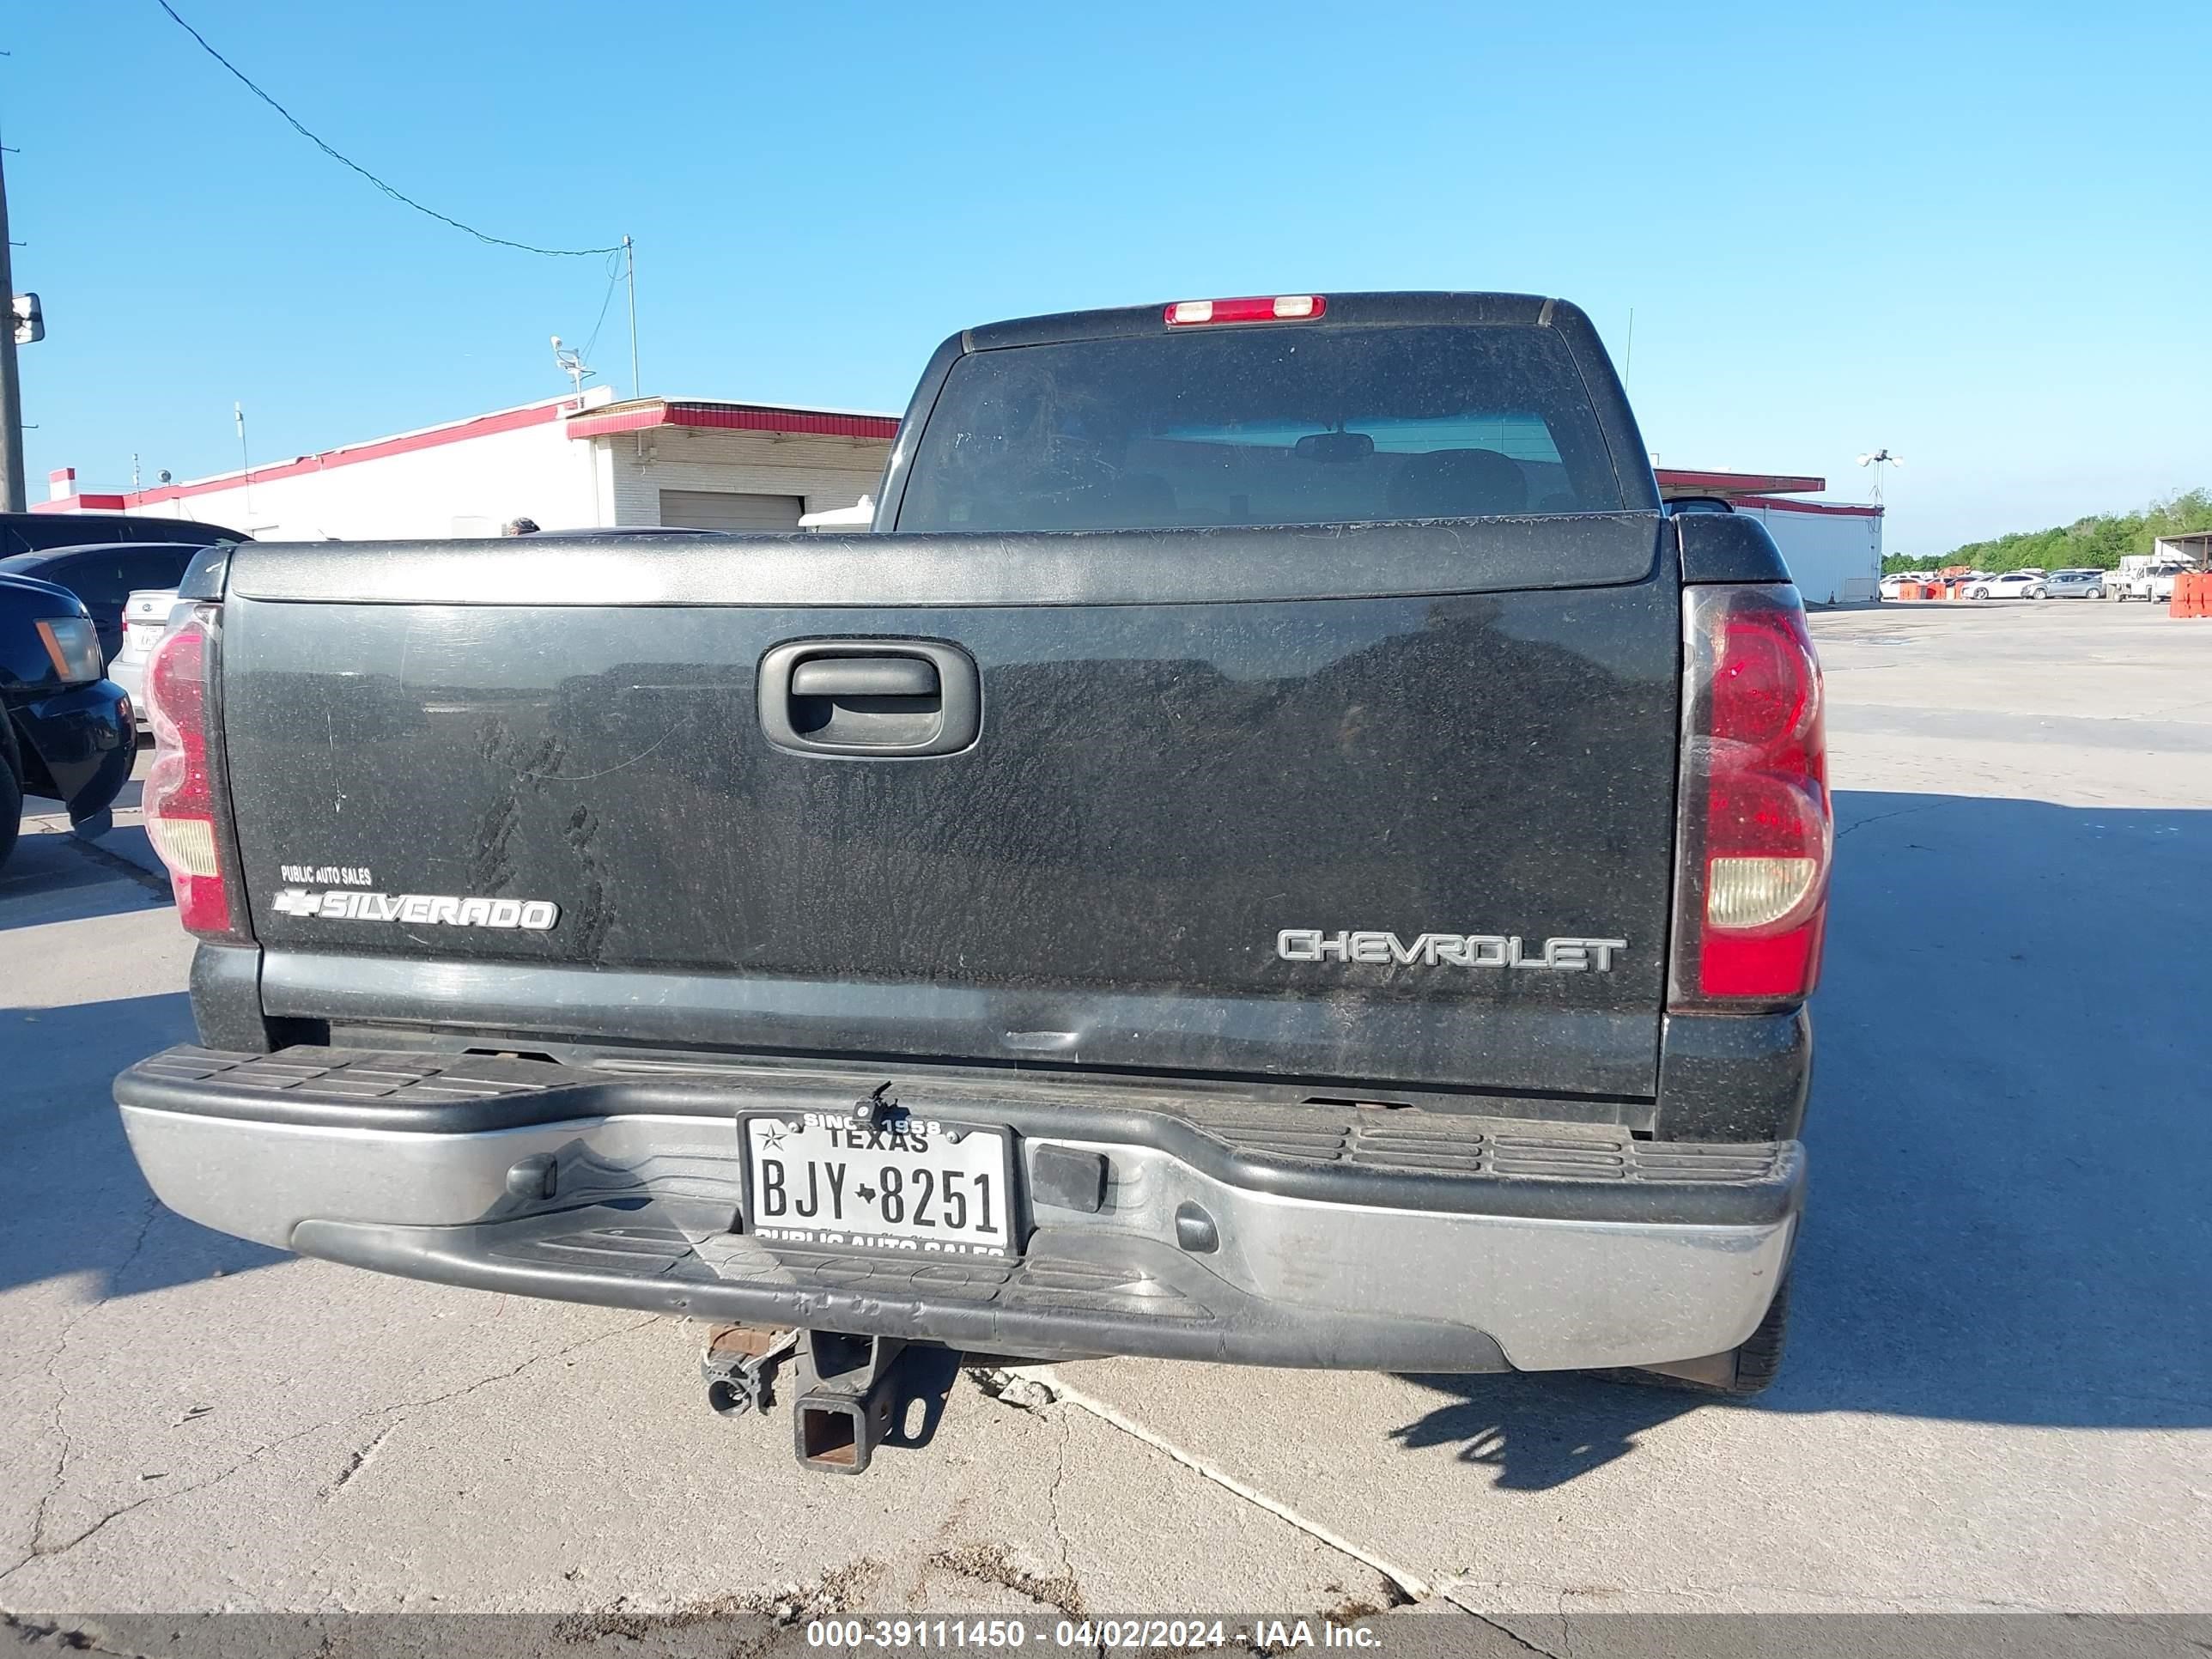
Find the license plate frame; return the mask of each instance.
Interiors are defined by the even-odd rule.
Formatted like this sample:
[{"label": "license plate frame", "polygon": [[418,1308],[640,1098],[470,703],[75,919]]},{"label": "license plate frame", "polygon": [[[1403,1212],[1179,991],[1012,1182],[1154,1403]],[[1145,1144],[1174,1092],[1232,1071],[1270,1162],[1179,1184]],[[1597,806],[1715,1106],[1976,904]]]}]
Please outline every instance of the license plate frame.
[{"label": "license plate frame", "polygon": [[[743,1110],[735,1115],[743,1194],[740,1212],[744,1232],[773,1246],[915,1261],[1014,1261],[1022,1255],[1022,1206],[1016,1133],[1007,1125],[896,1110],[877,1124],[832,1110],[809,1109],[792,1110]],[[903,1159],[900,1170],[927,1169],[940,1182],[949,1166],[933,1160],[933,1152],[898,1146],[892,1139],[922,1137],[933,1150],[940,1139],[960,1145],[979,1133],[995,1142],[995,1155],[983,1161],[965,1156],[957,1167],[963,1175],[987,1174],[996,1176],[1000,1243],[970,1232],[933,1240],[923,1228],[851,1224],[841,1215],[827,1227],[789,1212],[777,1218],[764,1214],[762,1159],[754,1133],[755,1125],[780,1125],[787,1139],[805,1142],[795,1155],[811,1164],[826,1154],[842,1160],[849,1182],[838,1196],[849,1201],[863,1184],[881,1173],[855,1172],[854,1160],[888,1156]],[[842,1147],[830,1139],[833,1131],[837,1137],[878,1138],[881,1146]],[[821,1186],[813,1187],[818,1212]],[[866,1203],[881,1211],[873,1196]]]}]

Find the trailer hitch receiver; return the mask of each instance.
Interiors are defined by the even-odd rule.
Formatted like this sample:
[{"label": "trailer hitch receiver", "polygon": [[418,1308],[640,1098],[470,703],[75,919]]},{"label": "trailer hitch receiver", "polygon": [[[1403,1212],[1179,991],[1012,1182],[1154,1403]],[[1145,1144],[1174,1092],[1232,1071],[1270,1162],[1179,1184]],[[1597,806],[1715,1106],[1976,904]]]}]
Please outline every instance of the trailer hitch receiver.
[{"label": "trailer hitch receiver", "polygon": [[875,1448],[883,1442],[900,1397],[899,1362],[907,1345],[901,1340],[810,1330],[800,1334],[793,1419],[795,1454],[804,1468],[854,1475],[866,1471]]}]

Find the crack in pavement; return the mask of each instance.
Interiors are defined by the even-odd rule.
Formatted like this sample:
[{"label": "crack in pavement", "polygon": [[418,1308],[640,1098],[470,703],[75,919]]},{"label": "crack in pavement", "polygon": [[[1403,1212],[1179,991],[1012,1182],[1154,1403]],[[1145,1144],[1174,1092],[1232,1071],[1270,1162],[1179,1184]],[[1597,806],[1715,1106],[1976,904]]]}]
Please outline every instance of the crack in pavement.
[{"label": "crack in pavement", "polygon": [[1073,1620],[1086,1617],[1086,1609],[1081,1589],[1068,1570],[1050,1579],[1018,1564],[1006,1545],[996,1542],[980,1542],[944,1547],[932,1552],[925,1565],[977,1583],[998,1585],[1029,1598],[1041,1606],[1051,1607]]},{"label": "crack in pavement", "polygon": [[[1020,1409],[1036,1409],[1038,1405],[1058,1402],[1080,1409],[1159,1451],[1198,1474],[1329,1547],[1362,1563],[1388,1580],[1415,1603],[1427,1599],[1431,1592],[1425,1582],[1182,1448],[1105,1402],[1091,1398],[1068,1384],[1048,1368],[989,1372],[976,1380],[985,1391]],[[1032,1405],[1029,1389],[1042,1390],[1045,1399]]]},{"label": "crack in pavement", "polygon": [[1847,826],[1837,829],[1833,839],[1839,841],[1861,828],[1899,817],[1923,813],[1936,809],[1933,804],[1924,805],[1904,808],[1858,819]]},{"label": "crack in pavement", "polygon": [[1059,1552],[1061,1573],[1071,1583],[1075,1580],[1067,1538],[1061,1521],[1060,1492],[1066,1474],[1067,1457],[1071,1432],[1067,1420],[1063,1417],[1057,1425],[1058,1439],[1054,1474],[1048,1496],[1050,1522]]},{"label": "crack in pavement", "polygon": [[[1,1585],[35,1561],[54,1559],[74,1550],[118,1518],[143,1507],[216,1486],[272,1453],[316,1434],[398,1413],[416,1412],[444,1404],[511,1379],[540,1363],[561,1358],[659,1322],[663,1316],[651,1314],[632,1322],[528,1358],[508,1370],[439,1395],[418,1400],[402,1401],[311,1425],[264,1443],[208,1479],[172,1490],[149,1493],[112,1510],[64,1543],[46,1547],[34,1529],[30,1553],[0,1571]],[[58,1491],[58,1480],[47,1501]]]},{"label": "crack in pavement", "polygon": [[109,1273],[102,1292],[64,1320],[58,1340],[42,1371],[42,1379],[52,1384],[55,1393],[48,1426],[59,1443],[52,1474],[34,1509],[29,1534],[33,1555],[37,1553],[48,1509],[63,1487],[74,1446],[66,1422],[71,1395],[66,1377],[59,1370],[78,1327],[116,1297],[126,1272],[136,1261],[162,1207],[159,1200],[149,1195],[136,1236],[120,1261]]},{"label": "crack in pavement", "polygon": [[332,1482],[320,1490],[318,1496],[326,1502],[347,1485],[374,1457],[388,1438],[402,1425],[402,1422],[393,1422],[386,1425],[362,1448],[352,1453],[344,1467]]},{"label": "crack in pavement", "polygon": [[[803,1621],[837,1618],[851,1613],[884,1571],[882,1563],[865,1555],[803,1583],[796,1581],[694,1599],[662,1610],[631,1606],[626,1595],[607,1607],[565,1614],[553,1624],[552,1635],[563,1644],[597,1644],[606,1638],[641,1643],[662,1633],[751,1616],[767,1617],[778,1627],[788,1630]],[[731,1650],[733,1656],[760,1650],[743,1644]]]},{"label": "crack in pavement", "polygon": [[0,1628],[23,1637],[27,1647],[50,1642],[70,1652],[109,1656],[111,1659],[155,1659],[141,1650],[112,1648],[101,1642],[96,1626],[71,1626],[36,1620],[0,1610]]}]

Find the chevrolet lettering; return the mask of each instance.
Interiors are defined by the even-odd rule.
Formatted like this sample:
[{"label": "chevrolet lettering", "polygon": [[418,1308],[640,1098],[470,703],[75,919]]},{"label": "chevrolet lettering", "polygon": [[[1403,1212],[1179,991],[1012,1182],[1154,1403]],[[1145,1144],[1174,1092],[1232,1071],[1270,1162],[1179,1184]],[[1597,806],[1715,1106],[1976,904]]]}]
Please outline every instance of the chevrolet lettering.
[{"label": "chevrolet lettering", "polygon": [[1626,939],[1562,937],[1534,941],[1516,935],[1467,935],[1424,933],[1408,942],[1389,931],[1285,929],[1277,934],[1277,955],[1285,961],[1540,969],[1611,972],[1615,954],[1628,948]]}]

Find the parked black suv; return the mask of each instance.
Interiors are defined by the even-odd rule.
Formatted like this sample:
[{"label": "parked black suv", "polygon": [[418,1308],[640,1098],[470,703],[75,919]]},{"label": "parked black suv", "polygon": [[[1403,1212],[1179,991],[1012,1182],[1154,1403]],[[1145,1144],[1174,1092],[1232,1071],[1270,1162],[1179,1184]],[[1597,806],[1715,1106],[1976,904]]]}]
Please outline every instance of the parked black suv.
[{"label": "parked black suv", "polygon": [[29,579],[0,575],[0,863],[15,845],[25,794],[61,800],[76,824],[94,819],[108,807],[130,776],[136,753],[136,725],[129,697],[104,677],[105,661],[94,622],[82,601],[63,588]]},{"label": "parked black suv", "polygon": [[0,513],[0,557],[62,547],[126,542],[184,543],[202,545],[252,539],[228,528],[197,520],[114,513]]}]

